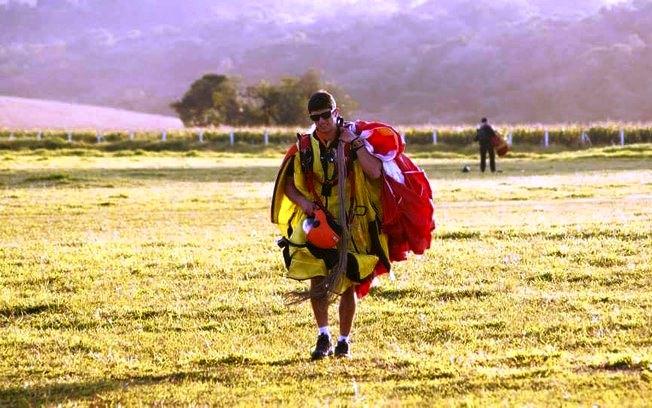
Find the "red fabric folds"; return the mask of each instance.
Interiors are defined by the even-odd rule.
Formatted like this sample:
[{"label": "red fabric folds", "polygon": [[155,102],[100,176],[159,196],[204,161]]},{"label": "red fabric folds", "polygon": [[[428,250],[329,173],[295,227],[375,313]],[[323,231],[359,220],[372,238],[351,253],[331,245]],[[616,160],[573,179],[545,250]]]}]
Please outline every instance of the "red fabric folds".
[{"label": "red fabric folds", "polygon": [[[434,215],[434,208],[431,188],[425,173],[405,155],[399,154],[394,160],[401,170],[404,177],[404,183],[399,182],[390,177],[383,175],[381,194],[381,205],[383,210],[382,229],[388,238],[389,262],[406,260],[408,252],[423,254],[426,249],[430,248],[432,232],[435,228]],[[370,290],[373,278],[389,272],[382,263],[378,262],[371,277],[355,287],[358,298],[364,297]]]},{"label": "red fabric folds", "polygon": [[369,293],[374,278],[383,274],[389,273],[385,266],[380,262],[378,262],[375,267],[370,278],[366,279],[359,284],[355,286],[356,296],[360,299]]},{"label": "red fabric folds", "polygon": [[386,160],[400,154],[404,151],[405,145],[401,135],[393,128],[385,124],[378,122],[355,121],[355,131],[368,141],[373,148],[372,154],[379,156],[380,159]]},{"label": "red fabric folds", "polygon": [[[389,251],[389,262],[406,260],[408,252],[423,254],[426,249],[430,248],[432,232],[435,228],[434,215],[434,206],[432,198],[432,191],[426,174],[407,157],[403,154],[405,147],[404,141],[398,132],[388,125],[378,122],[355,121],[356,132],[368,142],[371,147],[370,153],[385,162],[394,162],[403,176],[403,183],[383,172],[381,192],[382,222],[382,231],[387,235]],[[375,277],[389,272],[382,262],[378,262],[373,272],[373,278],[369,279],[356,286],[356,293],[360,299],[369,292],[372,282]]]},{"label": "red fabric folds", "polygon": [[416,254],[422,254],[430,247],[431,239],[431,234],[435,227],[434,218],[434,207],[432,201],[432,192],[427,178],[424,172],[406,156],[400,153],[394,160],[401,170],[405,178],[404,184],[384,175],[381,193],[381,203],[383,211],[382,230],[388,235],[388,240],[390,261],[401,261],[407,259],[407,254],[410,250]]},{"label": "red fabric folds", "polygon": [[491,137],[490,141],[495,150],[498,155],[498,156],[502,157],[506,155],[509,150],[509,146],[502,136],[499,134],[495,134],[495,135]]}]

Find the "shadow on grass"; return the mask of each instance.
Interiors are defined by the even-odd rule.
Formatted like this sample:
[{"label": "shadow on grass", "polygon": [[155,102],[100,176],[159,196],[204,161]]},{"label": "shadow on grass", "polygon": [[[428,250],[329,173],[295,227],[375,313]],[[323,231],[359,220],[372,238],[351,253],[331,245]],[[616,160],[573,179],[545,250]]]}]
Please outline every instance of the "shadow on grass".
[{"label": "shadow on grass", "polygon": [[419,289],[411,287],[413,288],[393,289],[388,289],[374,290],[373,295],[375,297],[388,300],[395,300],[407,298],[411,298],[416,297],[423,294]]},{"label": "shadow on grass", "polygon": [[387,289],[378,291],[373,293],[374,298],[375,297],[393,301],[408,298],[427,298],[431,299],[436,297],[439,301],[454,301],[471,298],[472,299],[480,299],[486,297],[491,296],[492,292],[485,290],[472,288],[468,288],[449,290],[445,290],[431,293],[412,287],[411,288],[397,289]]},{"label": "shadow on grass", "polygon": [[240,356],[231,355],[223,358],[212,360],[203,360],[197,363],[202,369],[195,371],[187,371],[163,374],[139,375],[121,378],[109,378],[95,381],[63,383],[35,386],[17,386],[0,389],[0,406],[31,406],[56,405],[68,403],[80,400],[93,400],[100,394],[115,391],[125,391],[133,387],[148,386],[163,384],[176,384],[184,382],[205,382],[229,384],[234,381],[233,369],[241,369],[245,367],[263,366],[280,367],[305,362],[300,359],[284,359],[269,361],[263,361]]},{"label": "shadow on grass", "polygon": [[264,361],[252,358],[236,355],[230,355],[219,359],[208,359],[200,360],[197,364],[203,367],[221,367],[225,365],[237,367],[248,366],[267,366],[280,367],[300,363],[307,361],[306,359],[293,358],[268,361]]},{"label": "shadow on grass", "polygon": [[65,309],[56,304],[44,303],[46,304],[28,305],[18,305],[10,307],[7,307],[0,309],[0,316],[3,317],[9,318],[39,314],[47,312],[52,312],[65,311]]},{"label": "shadow on grass", "polygon": [[479,289],[458,289],[460,290],[443,291],[437,295],[438,299],[444,301],[452,301],[459,300],[467,298],[473,298],[478,299],[493,295],[491,292]]},{"label": "shadow on grass", "polygon": [[217,372],[198,371],[196,372],[181,372],[162,375],[143,375],[124,378],[107,379],[85,382],[62,383],[30,387],[17,386],[8,388],[0,389],[0,406],[30,406],[57,405],[85,399],[91,399],[101,393],[119,390],[126,390],[130,388],[165,383],[173,384],[185,381],[204,381],[221,382],[226,379],[224,374]]},{"label": "shadow on grass", "polygon": [[450,240],[478,239],[481,238],[481,233],[478,231],[449,231],[451,232],[438,233],[435,235],[435,239]]}]

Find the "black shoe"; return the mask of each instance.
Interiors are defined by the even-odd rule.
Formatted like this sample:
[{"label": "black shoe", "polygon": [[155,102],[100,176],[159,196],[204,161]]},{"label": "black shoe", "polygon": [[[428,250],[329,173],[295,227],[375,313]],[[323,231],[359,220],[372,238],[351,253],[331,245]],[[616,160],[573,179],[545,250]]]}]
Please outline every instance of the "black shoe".
[{"label": "black shoe", "polygon": [[333,354],[333,348],[328,335],[324,334],[320,334],[317,339],[316,347],[315,348],[311,355],[312,360],[318,360]]},{"label": "black shoe", "polygon": [[334,353],[336,357],[340,357],[349,358],[351,357],[350,350],[350,346],[348,342],[344,340],[339,340],[336,346]]}]

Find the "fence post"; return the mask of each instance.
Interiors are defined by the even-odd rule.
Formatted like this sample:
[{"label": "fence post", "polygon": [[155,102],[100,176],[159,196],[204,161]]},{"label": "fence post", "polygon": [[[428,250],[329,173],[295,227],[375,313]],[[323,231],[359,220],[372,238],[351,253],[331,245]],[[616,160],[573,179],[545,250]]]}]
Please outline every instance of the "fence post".
[{"label": "fence post", "polygon": [[230,144],[231,146],[234,145],[234,131],[232,130],[229,135]]},{"label": "fence post", "polygon": [[269,143],[269,133],[267,129],[265,129],[264,133],[263,137],[264,135],[264,145],[268,145]]},{"label": "fence post", "polygon": [[198,130],[198,137],[199,143],[204,143],[204,131],[202,130]]},{"label": "fence post", "polygon": [[39,141],[43,140],[42,139],[42,131],[38,131],[36,139]]},{"label": "fence post", "polygon": [[620,130],[620,145],[623,146],[624,146],[625,142],[625,137],[624,130],[622,127]]},{"label": "fence post", "polygon": [[438,134],[436,129],[434,129],[432,135],[433,145],[437,145],[438,141]]},{"label": "fence post", "polygon": [[96,138],[97,142],[98,143],[102,142],[104,138],[103,134],[98,130],[96,134]]},{"label": "fence post", "polygon": [[511,146],[513,143],[512,144],[513,133],[514,132],[510,131],[507,136],[506,140],[507,144]]},{"label": "fence post", "polygon": [[132,141],[134,140],[134,133],[135,132],[131,131],[129,133],[129,140]]},{"label": "fence post", "polygon": [[547,148],[548,148],[549,144],[549,133],[547,129],[546,129],[544,133],[544,147]]},{"label": "fence post", "polygon": [[11,141],[15,140],[15,137],[13,132],[11,132],[9,136],[9,141]]},{"label": "fence post", "polygon": [[72,143],[72,132],[68,131],[67,134],[67,141],[68,143]]},{"label": "fence post", "polygon": [[167,133],[164,129],[162,132],[161,139],[163,142],[167,141]]}]

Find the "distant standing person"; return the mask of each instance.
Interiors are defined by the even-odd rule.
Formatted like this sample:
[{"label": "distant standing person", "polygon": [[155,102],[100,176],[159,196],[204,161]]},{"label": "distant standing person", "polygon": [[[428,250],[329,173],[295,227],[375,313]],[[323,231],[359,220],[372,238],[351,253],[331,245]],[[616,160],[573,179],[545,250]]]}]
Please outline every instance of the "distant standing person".
[{"label": "distant standing person", "polygon": [[485,172],[487,155],[489,155],[490,167],[492,173],[496,171],[495,160],[495,152],[491,140],[496,134],[493,128],[488,123],[487,118],[482,118],[479,126],[476,132],[475,141],[479,142],[480,152],[480,168],[481,172]]}]

